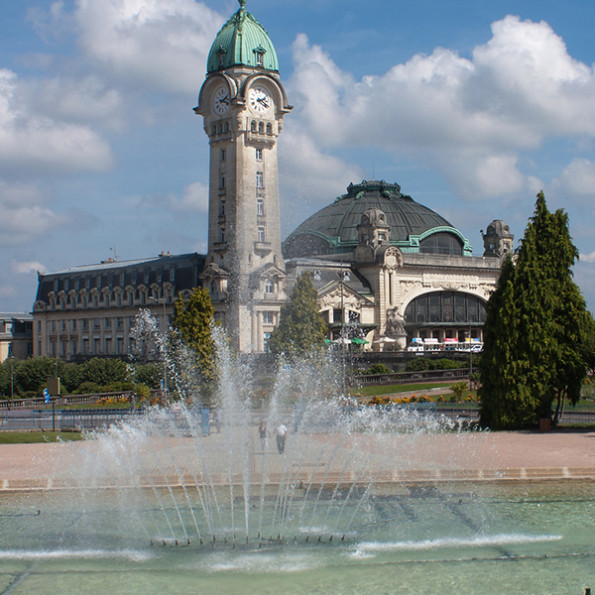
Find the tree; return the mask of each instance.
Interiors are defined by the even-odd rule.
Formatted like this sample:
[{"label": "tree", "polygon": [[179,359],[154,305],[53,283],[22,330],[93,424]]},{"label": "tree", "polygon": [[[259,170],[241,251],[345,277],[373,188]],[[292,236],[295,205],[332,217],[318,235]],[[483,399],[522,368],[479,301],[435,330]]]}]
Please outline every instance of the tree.
[{"label": "tree", "polygon": [[[481,421],[483,425],[495,429],[516,425],[516,420],[524,419],[524,415],[521,411],[524,407],[524,399],[520,398],[521,380],[516,353],[518,327],[517,323],[518,315],[515,298],[515,287],[514,282],[515,270],[511,257],[504,261],[497,288],[490,298],[486,308],[486,321],[484,325],[484,344],[479,366],[481,386]],[[526,408],[531,412],[531,404]]]},{"label": "tree", "polygon": [[128,372],[126,364],[122,360],[116,359],[93,358],[83,364],[81,382],[91,382],[103,387],[116,383],[123,383],[127,380]]},{"label": "tree", "polygon": [[211,332],[214,319],[214,311],[208,289],[196,288],[189,300],[185,302],[180,295],[176,301],[174,309],[173,328],[178,331],[185,346],[192,350],[196,355],[198,365],[203,375],[210,380],[214,377],[215,359],[215,347]]},{"label": "tree", "polygon": [[0,364],[0,395],[9,396],[10,394],[11,374],[11,370],[10,366],[14,365],[14,361],[7,359]]},{"label": "tree", "polygon": [[311,276],[308,271],[298,276],[288,302],[281,307],[279,325],[274,329],[268,342],[268,346],[273,353],[290,353],[299,354],[308,352],[323,347],[326,331],[326,326],[323,316],[318,312],[317,291],[313,285]]},{"label": "tree", "polygon": [[47,383],[48,378],[60,376],[64,363],[55,358],[42,356],[16,362],[14,371],[15,385],[15,391],[24,396],[40,396]]},{"label": "tree", "polygon": [[552,214],[548,211],[544,195],[541,191],[537,196],[535,212],[527,226],[515,267],[510,260],[504,263],[498,286],[488,303],[486,323],[484,327],[484,348],[480,364],[481,382],[481,423],[494,429],[527,427],[536,423],[540,418],[552,416],[552,404],[556,402],[555,422],[565,399],[577,403],[587,368],[585,346],[589,338],[593,322],[580,291],[572,279],[572,267],[579,255],[569,235],[567,216],[561,209]]}]

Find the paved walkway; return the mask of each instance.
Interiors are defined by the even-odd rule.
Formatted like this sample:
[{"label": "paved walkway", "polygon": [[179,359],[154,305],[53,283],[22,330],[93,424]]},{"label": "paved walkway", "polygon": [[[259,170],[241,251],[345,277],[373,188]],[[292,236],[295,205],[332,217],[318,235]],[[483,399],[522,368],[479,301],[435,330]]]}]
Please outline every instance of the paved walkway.
[{"label": "paved walkway", "polygon": [[[595,480],[595,432],[560,433],[495,432],[491,433],[445,434],[405,434],[355,435],[347,440],[343,435],[315,434],[304,436],[289,436],[286,453],[280,457],[269,445],[269,452],[264,458],[255,435],[249,454],[252,477],[256,481],[265,458],[269,477],[281,476],[289,462],[304,473],[317,462],[323,449],[333,449],[334,469],[328,466],[324,472],[330,476],[356,454],[363,457],[379,481],[423,481],[467,479],[471,480],[583,479]],[[82,478],[97,445],[94,441],[51,444],[0,445],[0,491],[57,488],[72,485],[71,477]],[[187,456],[193,448],[187,438],[167,441],[161,440],[145,450],[145,454],[155,466],[160,458],[171,463],[173,452],[183,473],[188,474],[197,459]],[[207,457],[220,458],[226,444],[224,434],[213,434],[201,441]],[[221,482],[228,482],[228,475],[221,473]]]}]

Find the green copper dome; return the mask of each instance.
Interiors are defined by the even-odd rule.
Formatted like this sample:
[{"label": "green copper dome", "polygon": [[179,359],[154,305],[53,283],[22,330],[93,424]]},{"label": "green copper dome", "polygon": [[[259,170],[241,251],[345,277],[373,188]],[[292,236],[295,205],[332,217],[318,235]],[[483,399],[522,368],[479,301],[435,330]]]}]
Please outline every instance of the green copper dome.
[{"label": "green copper dome", "polygon": [[407,253],[418,253],[456,255],[471,255],[472,250],[468,242],[459,231],[440,215],[428,208],[416,202],[410,197],[401,193],[399,185],[374,180],[349,185],[346,194],[339,197],[332,203],[307,219],[286,239],[282,248],[285,258],[295,258],[337,254],[354,251],[358,244],[358,226],[362,221],[362,217],[371,210],[380,210],[386,215],[386,222],[391,229],[389,243]]},{"label": "green copper dome", "polygon": [[207,63],[207,74],[229,68],[233,66],[247,66],[272,71],[278,71],[278,61],[275,49],[267,33],[260,23],[244,8],[247,0],[239,0],[240,8],[225,24],[219,32],[210,50]]}]

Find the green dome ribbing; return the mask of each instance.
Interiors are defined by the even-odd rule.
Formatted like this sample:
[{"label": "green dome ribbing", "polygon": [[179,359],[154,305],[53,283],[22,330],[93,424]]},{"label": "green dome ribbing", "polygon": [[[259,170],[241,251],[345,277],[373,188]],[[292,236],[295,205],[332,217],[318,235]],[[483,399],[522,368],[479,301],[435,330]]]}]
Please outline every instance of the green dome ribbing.
[{"label": "green dome ribbing", "polygon": [[207,74],[236,66],[246,66],[278,72],[278,61],[275,49],[266,31],[258,21],[244,8],[247,0],[239,0],[240,8],[225,24],[217,35],[209,53],[207,64]]}]

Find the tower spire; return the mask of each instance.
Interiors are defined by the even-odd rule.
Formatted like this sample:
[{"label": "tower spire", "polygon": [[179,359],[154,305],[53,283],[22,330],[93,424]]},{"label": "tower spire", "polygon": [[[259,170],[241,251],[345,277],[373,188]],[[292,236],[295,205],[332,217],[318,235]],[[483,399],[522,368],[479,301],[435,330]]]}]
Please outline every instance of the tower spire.
[{"label": "tower spire", "polygon": [[246,4],[247,0],[239,0],[240,8],[243,9],[244,9],[244,8]]}]

